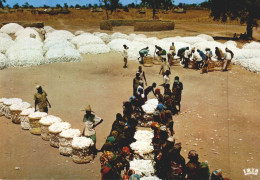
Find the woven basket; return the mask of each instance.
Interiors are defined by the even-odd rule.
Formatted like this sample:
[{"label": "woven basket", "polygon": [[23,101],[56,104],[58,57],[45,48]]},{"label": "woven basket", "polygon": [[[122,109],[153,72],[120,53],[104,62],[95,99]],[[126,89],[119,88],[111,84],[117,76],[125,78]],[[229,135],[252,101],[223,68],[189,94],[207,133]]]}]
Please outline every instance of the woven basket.
[{"label": "woven basket", "polygon": [[152,153],[145,154],[142,156],[136,153],[133,154],[134,158],[135,159],[140,160],[144,159],[145,160],[154,160],[154,153],[150,152]]},{"label": "woven basket", "polygon": [[61,155],[67,156],[71,156],[72,154],[73,149],[72,148],[72,142],[73,138],[69,138],[61,137],[60,135],[59,140],[59,150]]},{"label": "woven basket", "polygon": [[29,116],[30,128],[30,132],[35,135],[41,135],[41,127],[39,121],[41,118],[40,117],[38,118],[30,118]]},{"label": "woven basket", "polygon": [[20,113],[23,111],[19,110],[10,110],[11,119],[13,123],[18,124],[20,124],[21,123],[20,118]]},{"label": "woven basket", "polygon": [[189,69],[196,69],[196,62],[194,61],[189,61],[188,66]]},{"label": "woven basket", "polygon": [[144,56],[143,59],[143,65],[146,67],[152,67],[153,65],[153,57],[149,56]]},{"label": "woven basket", "polygon": [[4,116],[4,107],[5,107],[3,103],[1,101],[0,106],[0,116]]},{"label": "woven basket", "polygon": [[162,58],[158,56],[154,56],[153,63],[153,64],[157,65],[161,65],[162,61]]},{"label": "woven basket", "polygon": [[59,148],[59,141],[60,143],[59,138],[59,133],[54,133],[50,131],[49,130],[50,140],[50,144],[52,147]]},{"label": "woven basket", "polygon": [[224,63],[224,61],[216,61],[214,62],[215,64],[214,70],[217,71],[222,71]]},{"label": "woven basket", "polygon": [[227,67],[227,70],[231,70],[233,65],[232,66],[232,62],[230,62]]},{"label": "woven basket", "polygon": [[25,130],[29,130],[30,128],[30,124],[29,120],[28,115],[20,115],[20,120],[22,129]]},{"label": "woven basket", "polygon": [[11,115],[10,108],[11,105],[5,105],[4,110],[4,114],[7,119],[11,119]]},{"label": "woven basket", "polygon": [[93,147],[89,147],[85,149],[79,149],[72,147],[72,156],[73,162],[80,164],[88,163],[92,161],[94,158],[94,154],[93,156],[94,149]]},{"label": "woven basket", "polygon": [[208,66],[208,72],[213,72],[215,67],[215,65],[214,61],[209,61]]},{"label": "woven basket", "polygon": [[46,125],[40,124],[41,126],[41,136],[43,140],[49,141],[50,140],[49,127],[51,125]]}]

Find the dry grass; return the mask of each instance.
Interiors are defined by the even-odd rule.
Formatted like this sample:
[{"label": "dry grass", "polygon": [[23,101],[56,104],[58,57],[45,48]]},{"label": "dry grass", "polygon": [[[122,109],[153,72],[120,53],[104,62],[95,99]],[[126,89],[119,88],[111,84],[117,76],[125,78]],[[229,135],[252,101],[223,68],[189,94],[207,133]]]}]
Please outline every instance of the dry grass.
[{"label": "dry grass", "polygon": [[134,31],[161,31],[170,30],[174,30],[174,22],[170,21],[150,21],[148,22],[136,22],[134,26]]}]

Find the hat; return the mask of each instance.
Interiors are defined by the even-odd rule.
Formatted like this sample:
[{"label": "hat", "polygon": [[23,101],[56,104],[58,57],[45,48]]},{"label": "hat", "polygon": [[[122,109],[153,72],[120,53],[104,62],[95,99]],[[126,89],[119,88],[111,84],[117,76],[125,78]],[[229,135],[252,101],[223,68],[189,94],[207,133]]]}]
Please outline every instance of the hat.
[{"label": "hat", "polygon": [[41,86],[40,85],[36,85],[36,89],[39,89]]},{"label": "hat", "polygon": [[159,128],[160,126],[158,122],[153,122],[151,125],[152,128]]},{"label": "hat", "polygon": [[163,104],[159,103],[157,107],[158,109],[162,110],[163,108]]},{"label": "hat", "polygon": [[90,105],[89,105],[83,110],[90,112],[95,112],[93,111],[92,111]]},{"label": "hat", "polygon": [[107,142],[113,143],[114,141],[115,143],[115,137],[111,136],[107,138]]},{"label": "hat", "polygon": [[188,155],[188,158],[194,157],[198,156],[198,154],[195,150],[191,150]]},{"label": "hat", "polygon": [[160,93],[160,89],[158,88],[156,89],[155,90],[156,95],[158,93]]}]

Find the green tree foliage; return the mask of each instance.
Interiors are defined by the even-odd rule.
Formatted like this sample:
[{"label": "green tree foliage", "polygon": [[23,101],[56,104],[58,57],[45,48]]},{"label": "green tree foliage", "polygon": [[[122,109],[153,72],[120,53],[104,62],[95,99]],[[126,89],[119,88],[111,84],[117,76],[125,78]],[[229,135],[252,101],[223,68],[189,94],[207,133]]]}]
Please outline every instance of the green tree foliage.
[{"label": "green tree foliage", "polygon": [[232,21],[233,20],[239,19],[241,24],[247,23],[247,37],[252,38],[253,31],[253,27],[258,27],[257,18],[259,18],[259,8],[260,0],[209,0],[211,12],[211,16],[216,20],[221,20],[225,23],[229,17]]},{"label": "green tree foliage", "polygon": [[0,0],[0,8],[4,8],[3,2],[4,4],[6,2],[6,0]]},{"label": "green tree foliage", "polygon": [[26,3],[23,5],[22,4],[22,8],[26,8],[25,9],[29,8],[29,6],[30,6],[28,2],[24,2]]},{"label": "green tree foliage", "polygon": [[114,11],[118,8],[119,4],[119,0],[108,0],[109,4],[110,2],[110,7],[111,15],[113,12]]},{"label": "green tree foliage", "polygon": [[69,7],[67,3],[64,3],[64,7],[67,8]]},{"label": "green tree foliage", "polygon": [[14,9],[18,9],[20,7],[18,3],[14,4],[13,7]]},{"label": "green tree foliage", "polygon": [[109,0],[100,0],[101,3],[104,3],[105,7],[107,20],[109,20],[108,10],[109,6]]},{"label": "green tree foliage", "polygon": [[170,0],[141,0],[142,5],[147,7],[151,7],[153,10],[153,18],[155,18],[155,10],[158,9],[162,8],[162,7],[167,10],[172,6],[174,1]]},{"label": "green tree foliage", "polygon": [[76,3],[75,8],[81,8],[81,7],[78,3],[77,5]]},{"label": "green tree foliage", "polygon": [[56,8],[61,8],[61,5],[60,4],[56,4]]}]

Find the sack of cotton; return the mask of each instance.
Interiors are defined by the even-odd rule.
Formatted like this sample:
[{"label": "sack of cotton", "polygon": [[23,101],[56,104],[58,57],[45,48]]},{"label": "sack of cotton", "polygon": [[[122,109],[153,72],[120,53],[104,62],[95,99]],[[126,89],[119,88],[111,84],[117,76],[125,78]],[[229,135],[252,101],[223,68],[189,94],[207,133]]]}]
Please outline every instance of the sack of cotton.
[{"label": "sack of cotton", "polygon": [[49,126],[50,126],[55,123],[60,122],[62,122],[61,118],[51,115],[47,115],[49,116],[46,116],[42,118],[41,119],[39,122],[41,126],[41,136],[43,140],[49,141],[50,137],[49,132]]}]

